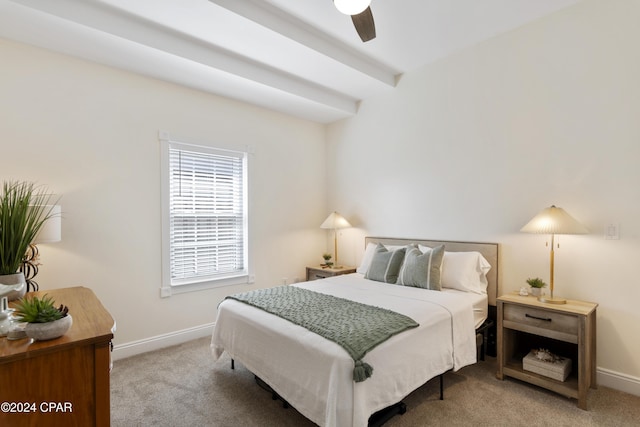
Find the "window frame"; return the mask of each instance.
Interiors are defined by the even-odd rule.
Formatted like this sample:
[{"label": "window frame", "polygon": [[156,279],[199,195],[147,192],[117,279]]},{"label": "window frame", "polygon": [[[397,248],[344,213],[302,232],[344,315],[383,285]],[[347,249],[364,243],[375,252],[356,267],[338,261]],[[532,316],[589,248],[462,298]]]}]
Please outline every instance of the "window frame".
[{"label": "window frame", "polygon": [[[162,261],[162,279],[160,297],[170,297],[170,295],[234,285],[252,283],[249,265],[248,236],[248,164],[249,150],[235,150],[216,148],[208,145],[191,143],[172,139],[169,133],[165,131],[159,131],[158,137],[161,145],[161,191]],[[221,275],[217,277],[196,277],[188,279],[172,280],[171,269],[171,214],[170,210],[171,198],[171,183],[170,148],[208,154],[227,155],[242,159],[243,178],[242,189],[243,227],[243,269],[236,272]]]}]

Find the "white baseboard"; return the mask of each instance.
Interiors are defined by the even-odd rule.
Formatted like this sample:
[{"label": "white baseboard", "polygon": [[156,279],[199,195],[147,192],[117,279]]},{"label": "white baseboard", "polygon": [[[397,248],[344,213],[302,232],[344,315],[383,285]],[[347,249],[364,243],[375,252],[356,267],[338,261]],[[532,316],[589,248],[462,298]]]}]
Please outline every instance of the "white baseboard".
[{"label": "white baseboard", "polygon": [[597,382],[599,386],[603,386],[638,396],[640,396],[640,378],[634,377],[628,375],[602,368],[597,368]]},{"label": "white baseboard", "polygon": [[117,360],[179,344],[196,339],[212,335],[214,323],[211,323],[186,329],[127,343],[116,345],[114,346],[112,355],[114,360]]}]

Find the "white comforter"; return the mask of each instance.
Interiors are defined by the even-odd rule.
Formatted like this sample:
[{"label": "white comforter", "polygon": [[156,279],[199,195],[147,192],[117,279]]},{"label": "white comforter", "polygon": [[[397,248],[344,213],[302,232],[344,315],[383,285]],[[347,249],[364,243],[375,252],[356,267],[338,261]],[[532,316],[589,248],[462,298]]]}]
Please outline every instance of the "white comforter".
[{"label": "white comforter", "polygon": [[340,346],[288,321],[235,300],[226,300],[220,304],[211,344],[213,356],[217,360],[224,351],[266,382],[281,396],[306,417],[322,426],[366,426],[370,415],[401,400],[430,379],[451,369],[457,370],[476,361],[475,339],[472,301],[463,293],[439,292],[369,281],[356,273],[316,281],[300,283],[295,286],[333,295],[392,310],[407,315],[421,325],[397,335],[373,349],[362,359],[374,368],[372,377],[357,384],[352,380],[354,361]]}]

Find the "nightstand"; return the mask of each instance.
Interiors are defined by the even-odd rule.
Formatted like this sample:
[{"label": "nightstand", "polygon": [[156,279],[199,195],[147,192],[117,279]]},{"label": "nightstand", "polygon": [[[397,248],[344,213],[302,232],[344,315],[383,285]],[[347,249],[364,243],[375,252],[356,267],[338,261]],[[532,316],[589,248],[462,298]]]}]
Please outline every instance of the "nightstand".
[{"label": "nightstand", "polygon": [[311,267],[307,266],[306,269],[306,280],[309,281],[331,277],[346,274],[354,273],[357,269],[354,267],[345,266],[338,268],[324,268],[320,266],[315,266]]},{"label": "nightstand", "polygon": [[[597,388],[596,375],[596,303],[568,300],[566,304],[554,304],[542,303],[532,296],[521,296],[517,294],[509,294],[498,297],[498,325],[497,329],[498,341],[498,367],[497,378],[502,380],[506,375],[547,389],[578,400],[578,407],[587,410],[587,395],[589,388]],[[531,350],[538,348],[547,349],[557,355],[570,359],[572,363],[572,371],[564,382],[530,371],[524,370],[522,360]]]}]

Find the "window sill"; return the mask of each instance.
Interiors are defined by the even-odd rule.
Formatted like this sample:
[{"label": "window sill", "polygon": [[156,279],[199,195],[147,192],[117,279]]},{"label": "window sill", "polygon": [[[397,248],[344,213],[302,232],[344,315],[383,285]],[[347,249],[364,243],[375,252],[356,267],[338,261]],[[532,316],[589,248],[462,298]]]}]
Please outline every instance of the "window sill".
[{"label": "window sill", "polygon": [[253,275],[243,275],[241,276],[232,277],[221,279],[204,281],[178,285],[168,286],[163,286],[160,290],[160,296],[163,298],[171,297],[173,295],[185,293],[194,292],[228,286],[253,283]]}]

